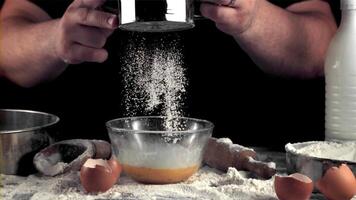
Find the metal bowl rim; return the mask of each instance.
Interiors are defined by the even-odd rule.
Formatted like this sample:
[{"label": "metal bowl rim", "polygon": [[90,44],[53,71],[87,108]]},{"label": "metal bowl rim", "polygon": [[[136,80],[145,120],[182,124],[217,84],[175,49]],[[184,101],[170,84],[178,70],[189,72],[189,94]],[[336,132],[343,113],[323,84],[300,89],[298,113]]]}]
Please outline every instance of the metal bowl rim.
[{"label": "metal bowl rim", "polygon": [[165,134],[168,132],[174,134],[188,134],[204,132],[211,130],[213,130],[214,126],[215,125],[211,122],[207,120],[185,117],[175,117],[175,119],[183,119],[201,122],[208,124],[208,127],[205,128],[192,131],[193,130],[175,131],[168,131],[164,130],[160,131],[146,130],[136,130],[124,128],[118,128],[110,126],[111,123],[115,121],[122,120],[145,119],[155,119],[153,118],[160,119],[167,118],[167,116],[137,116],[133,117],[126,117],[113,119],[107,122],[106,123],[106,127],[111,130],[116,131],[124,132],[128,132],[132,134],[134,133],[139,134],[151,133],[152,134]]},{"label": "metal bowl rim", "polygon": [[348,160],[339,160],[327,158],[323,158],[312,156],[307,155],[305,154],[294,152],[290,149],[287,148],[287,145],[289,144],[293,146],[295,148],[294,144],[295,145],[300,144],[312,144],[316,142],[322,142],[320,141],[310,141],[306,142],[290,143],[289,143],[286,145],[285,146],[285,150],[287,154],[286,155],[287,157],[291,157],[288,155],[298,156],[296,157],[301,157],[315,161],[324,162],[342,163],[350,164],[352,165],[356,165],[356,162],[355,162]]},{"label": "metal bowl rim", "polygon": [[37,130],[51,126],[59,122],[60,120],[61,119],[57,116],[56,115],[44,112],[36,111],[32,110],[16,109],[0,109],[0,111],[11,112],[17,112],[28,113],[45,115],[53,117],[56,120],[53,120],[53,122],[45,124],[45,125],[40,126],[36,126],[28,128],[16,130],[9,130],[1,131],[0,129],[0,134],[8,134],[23,133]]}]

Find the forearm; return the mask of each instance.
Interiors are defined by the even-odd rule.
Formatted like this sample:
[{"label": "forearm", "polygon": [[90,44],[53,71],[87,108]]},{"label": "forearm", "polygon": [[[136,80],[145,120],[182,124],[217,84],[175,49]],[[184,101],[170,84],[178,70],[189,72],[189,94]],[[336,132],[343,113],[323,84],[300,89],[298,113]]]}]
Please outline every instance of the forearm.
[{"label": "forearm", "polygon": [[325,19],[325,16],[314,12],[292,12],[273,5],[267,1],[263,0],[257,0],[257,6],[255,15],[249,28],[241,34],[238,34],[234,37],[240,45],[260,67],[264,71],[275,74],[300,77],[305,78],[320,76],[323,74],[323,65],[326,52],[330,41],[336,30],[336,24],[328,23],[334,19]]},{"label": "forearm", "polygon": [[117,27],[117,16],[97,9],[106,1],[104,0],[74,0],[60,19],[56,20],[51,19],[47,13],[29,1],[25,0],[7,0],[4,5],[1,11],[1,21],[3,29],[1,36],[0,47],[0,76],[4,76],[20,86],[29,87],[33,86],[44,81],[53,79],[63,72],[68,65],[64,63],[77,64],[84,62],[103,62],[108,58],[108,53],[104,48],[107,39]]},{"label": "forearm", "polygon": [[50,20],[45,22],[35,23],[25,19],[21,19],[19,16],[2,20],[2,26],[7,28],[2,30],[0,51],[1,51],[0,67],[7,78],[19,85],[26,87],[30,87],[40,82],[53,79],[54,78],[65,69],[66,64],[56,56],[54,48],[54,34],[58,25],[58,20]]}]

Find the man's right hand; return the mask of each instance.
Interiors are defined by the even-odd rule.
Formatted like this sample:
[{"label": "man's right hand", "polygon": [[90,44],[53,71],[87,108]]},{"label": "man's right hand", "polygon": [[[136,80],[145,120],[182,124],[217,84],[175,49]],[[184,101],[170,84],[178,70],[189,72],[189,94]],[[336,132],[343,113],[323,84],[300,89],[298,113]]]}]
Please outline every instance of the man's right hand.
[{"label": "man's right hand", "polygon": [[262,0],[201,0],[202,4],[201,5],[201,11],[202,15],[209,19],[210,19],[216,23],[217,28],[226,33],[234,37],[238,37],[238,36],[246,31],[252,26],[255,16],[257,12],[257,4]]},{"label": "man's right hand", "polygon": [[116,15],[98,10],[98,9],[106,0],[75,0],[68,8],[62,18],[60,19],[59,24],[55,33],[55,47],[54,51],[56,56],[64,62],[68,64],[78,64],[84,62],[104,62],[108,56],[108,52],[103,48],[107,39],[113,32],[117,26],[118,20]]}]

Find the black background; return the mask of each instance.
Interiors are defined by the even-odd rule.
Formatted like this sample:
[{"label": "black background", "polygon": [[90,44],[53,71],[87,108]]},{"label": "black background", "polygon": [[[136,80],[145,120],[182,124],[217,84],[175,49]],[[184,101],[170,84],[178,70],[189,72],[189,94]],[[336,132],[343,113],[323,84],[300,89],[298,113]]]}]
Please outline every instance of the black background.
[{"label": "black background", "polygon": [[[167,40],[178,40],[183,52],[185,64],[189,80],[188,96],[186,102],[186,110],[187,116],[211,120],[215,125],[214,136],[219,137],[229,137],[240,144],[252,146],[263,146],[278,149],[282,149],[287,142],[291,142],[311,140],[322,140],[324,136],[324,78],[308,80],[288,79],[266,74],[259,69],[239,47],[233,38],[217,30],[212,22],[205,20],[198,20],[194,29],[176,33],[143,34],[126,32],[118,30],[109,38],[107,45],[110,55],[108,61],[103,64],[85,63],[80,65],[70,66],[57,80],[28,89],[21,88],[4,79],[0,79],[0,108],[19,108],[37,110],[53,113],[61,118],[60,128],[61,139],[74,138],[92,138],[107,139],[105,124],[107,120],[123,116],[123,109],[121,103],[121,91],[122,87],[120,69],[123,53],[128,42],[134,38],[144,37],[153,43],[162,39]],[[40,0],[39,4],[44,8],[54,17],[59,17],[63,13],[68,2],[57,0]],[[338,1],[333,1],[331,6],[338,21],[340,17]],[[283,8],[294,1],[272,1]]]}]

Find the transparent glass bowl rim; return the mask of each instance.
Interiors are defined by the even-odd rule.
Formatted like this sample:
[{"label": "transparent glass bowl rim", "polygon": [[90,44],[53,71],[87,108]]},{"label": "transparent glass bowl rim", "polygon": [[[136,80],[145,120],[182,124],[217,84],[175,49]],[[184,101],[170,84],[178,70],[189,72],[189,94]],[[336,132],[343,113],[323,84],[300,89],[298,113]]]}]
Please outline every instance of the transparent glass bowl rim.
[{"label": "transparent glass bowl rim", "polygon": [[106,127],[111,130],[118,132],[127,132],[133,134],[143,134],[147,133],[154,134],[165,134],[168,132],[174,134],[191,134],[195,133],[206,132],[208,133],[209,130],[213,130],[214,126],[214,125],[211,121],[201,119],[185,117],[176,117],[173,119],[188,120],[193,121],[199,123],[204,123],[208,126],[206,127],[201,129],[193,130],[173,131],[165,130],[136,130],[129,128],[119,128],[111,126],[112,123],[116,121],[134,120],[151,119],[163,119],[168,117],[166,116],[137,116],[133,117],[126,117],[113,119],[107,122],[106,123]]}]

